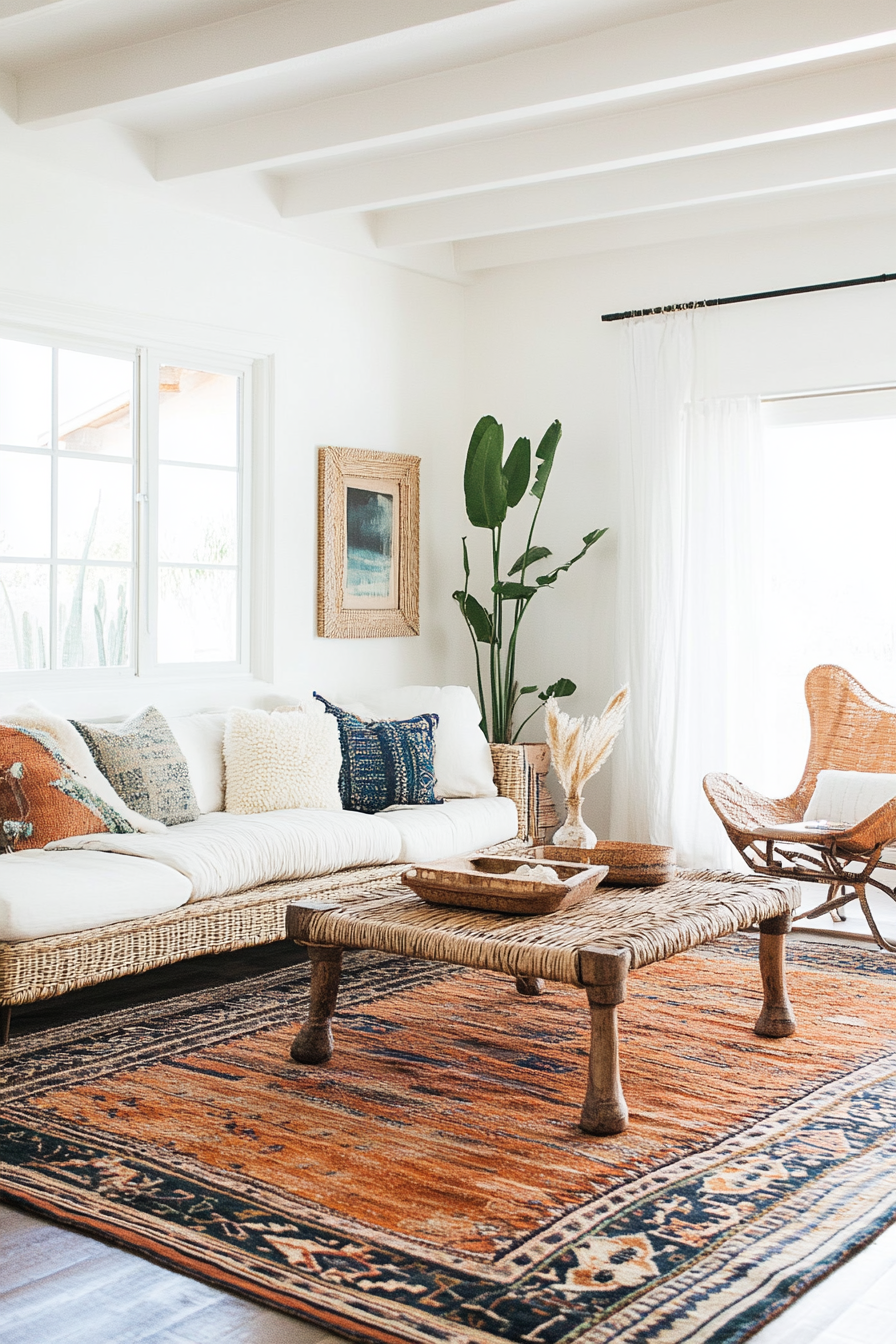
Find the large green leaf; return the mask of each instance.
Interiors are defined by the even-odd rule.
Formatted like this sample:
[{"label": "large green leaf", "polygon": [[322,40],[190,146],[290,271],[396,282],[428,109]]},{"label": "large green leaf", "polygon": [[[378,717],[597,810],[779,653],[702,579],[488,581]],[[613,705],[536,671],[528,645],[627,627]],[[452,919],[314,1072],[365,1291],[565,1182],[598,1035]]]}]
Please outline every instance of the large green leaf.
[{"label": "large green leaf", "polygon": [[539,591],[536,587],[517,582],[508,582],[504,581],[493,585],[492,592],[498,595],[503,599],[524,599],[534,595]]},{"label": "large green leaf", "polygon": [[562,432],[561,422],[555,420],[545,433],[536,451],[536,457],[539,461],[534,482],[531,488],[531,494],[540,500],[543,496],[550,476],[556,451]]},{"label": "large green leaf", "polygon": [[502,469],[506,488],[507,504],[509,508],[515,507],[524,496],[529,484],[531,461],[531,446],[529,440],[521,437],[515,443]]},{"label": "large green leaf", "polygon": [[535,582],[540,586],[546,586],[554,583],[561,572],[567,571],[584,556],[593,545],[607,532],[608,528],[602,528],[587,534],[583,539],[583,548],[567,562],[546,574],[538,577]]},{"label": "large green leaf", "polygon": [[453,598],[457,601],[477,640],[487,644],[491,644],[493,628],[492,619],[477,600],[471,595],[459,590],[453,593]]},{"label": "large green leaf", "polygon": [[[469,501],[471,486],[472,465],[480,442],[484,433],[489,427],[498,423],[492,415],[486,415],[479,420],[473,431],[469,444],[465,463],[464,476],[465,501]],[[466,505],[469,513],[469,504]]]},{"label": "large green leaf", "polygon": [[540,560],[550,557],[552,553],[548,548],[541,546],[530,547],[530,548],[514,562],[508,572],[511,575],[518,572],[532,564]]},{"label": "large green leaf", "polygon": [[474,526],[491,529],[503,523],[507,512],[507,491],[502,469],[503,443],[503,429],[499,424],[493,423],[486,426],[477,443],[465,475],[466,506],[468,518]]},{"label": "large green leaf", "polygon": [[539,693],[539,699],[546,702],[550,697],[560,698],[569,696],[573,694],[577,688],[575,683],[567,678],[561,678],[555,682],[543,691]]}]

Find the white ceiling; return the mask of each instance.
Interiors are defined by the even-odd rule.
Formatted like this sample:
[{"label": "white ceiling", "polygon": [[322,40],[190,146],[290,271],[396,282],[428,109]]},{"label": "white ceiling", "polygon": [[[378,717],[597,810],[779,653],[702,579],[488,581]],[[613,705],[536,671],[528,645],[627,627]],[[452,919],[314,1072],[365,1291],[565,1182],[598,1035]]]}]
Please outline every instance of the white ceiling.
[{"label": "white ceiling", "polygon": [[896,0],[382,0],[0,0],[0,146],[207,211],[440,275],[461,276],[485,267],[761,226],[896,211]]}]

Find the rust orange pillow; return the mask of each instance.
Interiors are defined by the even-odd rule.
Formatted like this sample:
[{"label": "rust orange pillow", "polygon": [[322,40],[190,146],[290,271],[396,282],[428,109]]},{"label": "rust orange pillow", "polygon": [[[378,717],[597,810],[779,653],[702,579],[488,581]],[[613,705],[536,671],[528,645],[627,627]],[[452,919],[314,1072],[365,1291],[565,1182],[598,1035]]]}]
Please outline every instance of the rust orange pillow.
[{"label": "rust orange pillow", "polygon": [[[6,769],[18,761],[25,769],[20,782],[29,806],[28,820],[33,828],[31,836],[20,840],[17,848],[41,848],[53,841],[80,835],[99,833],[130,833],[134,828],[111,807],[91,791],[69,766],[51,738],[38,730],[0,723],[0,769]],[[9,810],[10,799],[0,794],[0,827],[4,820],[18,820],[18,810]]]}]

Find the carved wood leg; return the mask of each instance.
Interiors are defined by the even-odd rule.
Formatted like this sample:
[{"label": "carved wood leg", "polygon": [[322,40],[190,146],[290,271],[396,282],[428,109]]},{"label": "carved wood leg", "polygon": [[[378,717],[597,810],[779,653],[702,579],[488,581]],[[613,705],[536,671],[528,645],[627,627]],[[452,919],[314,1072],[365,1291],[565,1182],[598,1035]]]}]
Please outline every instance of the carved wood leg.
[{"label": "carved wood leg", "polygon": [[545,991],[545,981],[538,977],[516,976],[516,989],[519,994],[526,996],[541,996]]},{"label": "carved wood leg", "polygon": [[334,1048],[331,1021],[335,1009],[341,976],[342,947],[308,944],[308,953],[311,969],[310,1003],[308,1017],[293,1041],[290,1053],[294,1062],[306,1064],[319,1064],[327,1062],[331,1058]]},{"label": "carved wood leg", "polygon": [[792,918],[789,912],[760,922],[759,962],[763,988],[763,1008],[753,1029],[757,1035],[774,1038],[790,1036],[796,1031],[796,1023],[786,986],[785,957],[786,935],[791,927]]},{"label": "carved wood leg", "polygon": [[591,1014],[591,1037],[587,1088],[579,1124],[586,1133],[605,1135],[619,1133],[627,1128],[628,1110],[621,1087],[619,1068],[617,1005],[625,1000],[627,974],[630,957],[627,949],[584,948],[579,951],[580,977],[585,983]]},{"label": "carved wood leg", "polygon": [[12,1010],[12,1004],[4,1004],[0,1009],[0,1041],[2,1041],[2,1046],[8,1046],[10,1037]]}]

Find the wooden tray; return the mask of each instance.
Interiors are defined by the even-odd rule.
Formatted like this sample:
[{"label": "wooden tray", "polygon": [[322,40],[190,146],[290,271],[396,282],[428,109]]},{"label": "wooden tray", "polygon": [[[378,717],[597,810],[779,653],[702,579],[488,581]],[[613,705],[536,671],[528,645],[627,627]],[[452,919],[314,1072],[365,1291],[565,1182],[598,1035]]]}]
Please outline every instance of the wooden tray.
[{"label": "wooden tray", "polygon": [[475,853],[464,857],[441,863],[415,866],[403,874],[403,882],[427,903],[469,908],[504,914],[546,914],[575,904],[589,896],[607,875],[607,867],[570,860],[564,853],[561,861],[547,861],[544,865],[554,869],[562,879],[562,884],[542,882],[526,877],[516,878],[513,872],[523,864],[533,864],[532,856],[506,857]]},{"label": "wooden tray", "polygon": [[677,857],[674,848],[629,842],[612,842],[606,841],[587,849],[543,846],[531,850],[533,861],[570,859],[582,863],[608,866],[607,886],[651,887],[661,885],[673,879],[677,871]]}]

